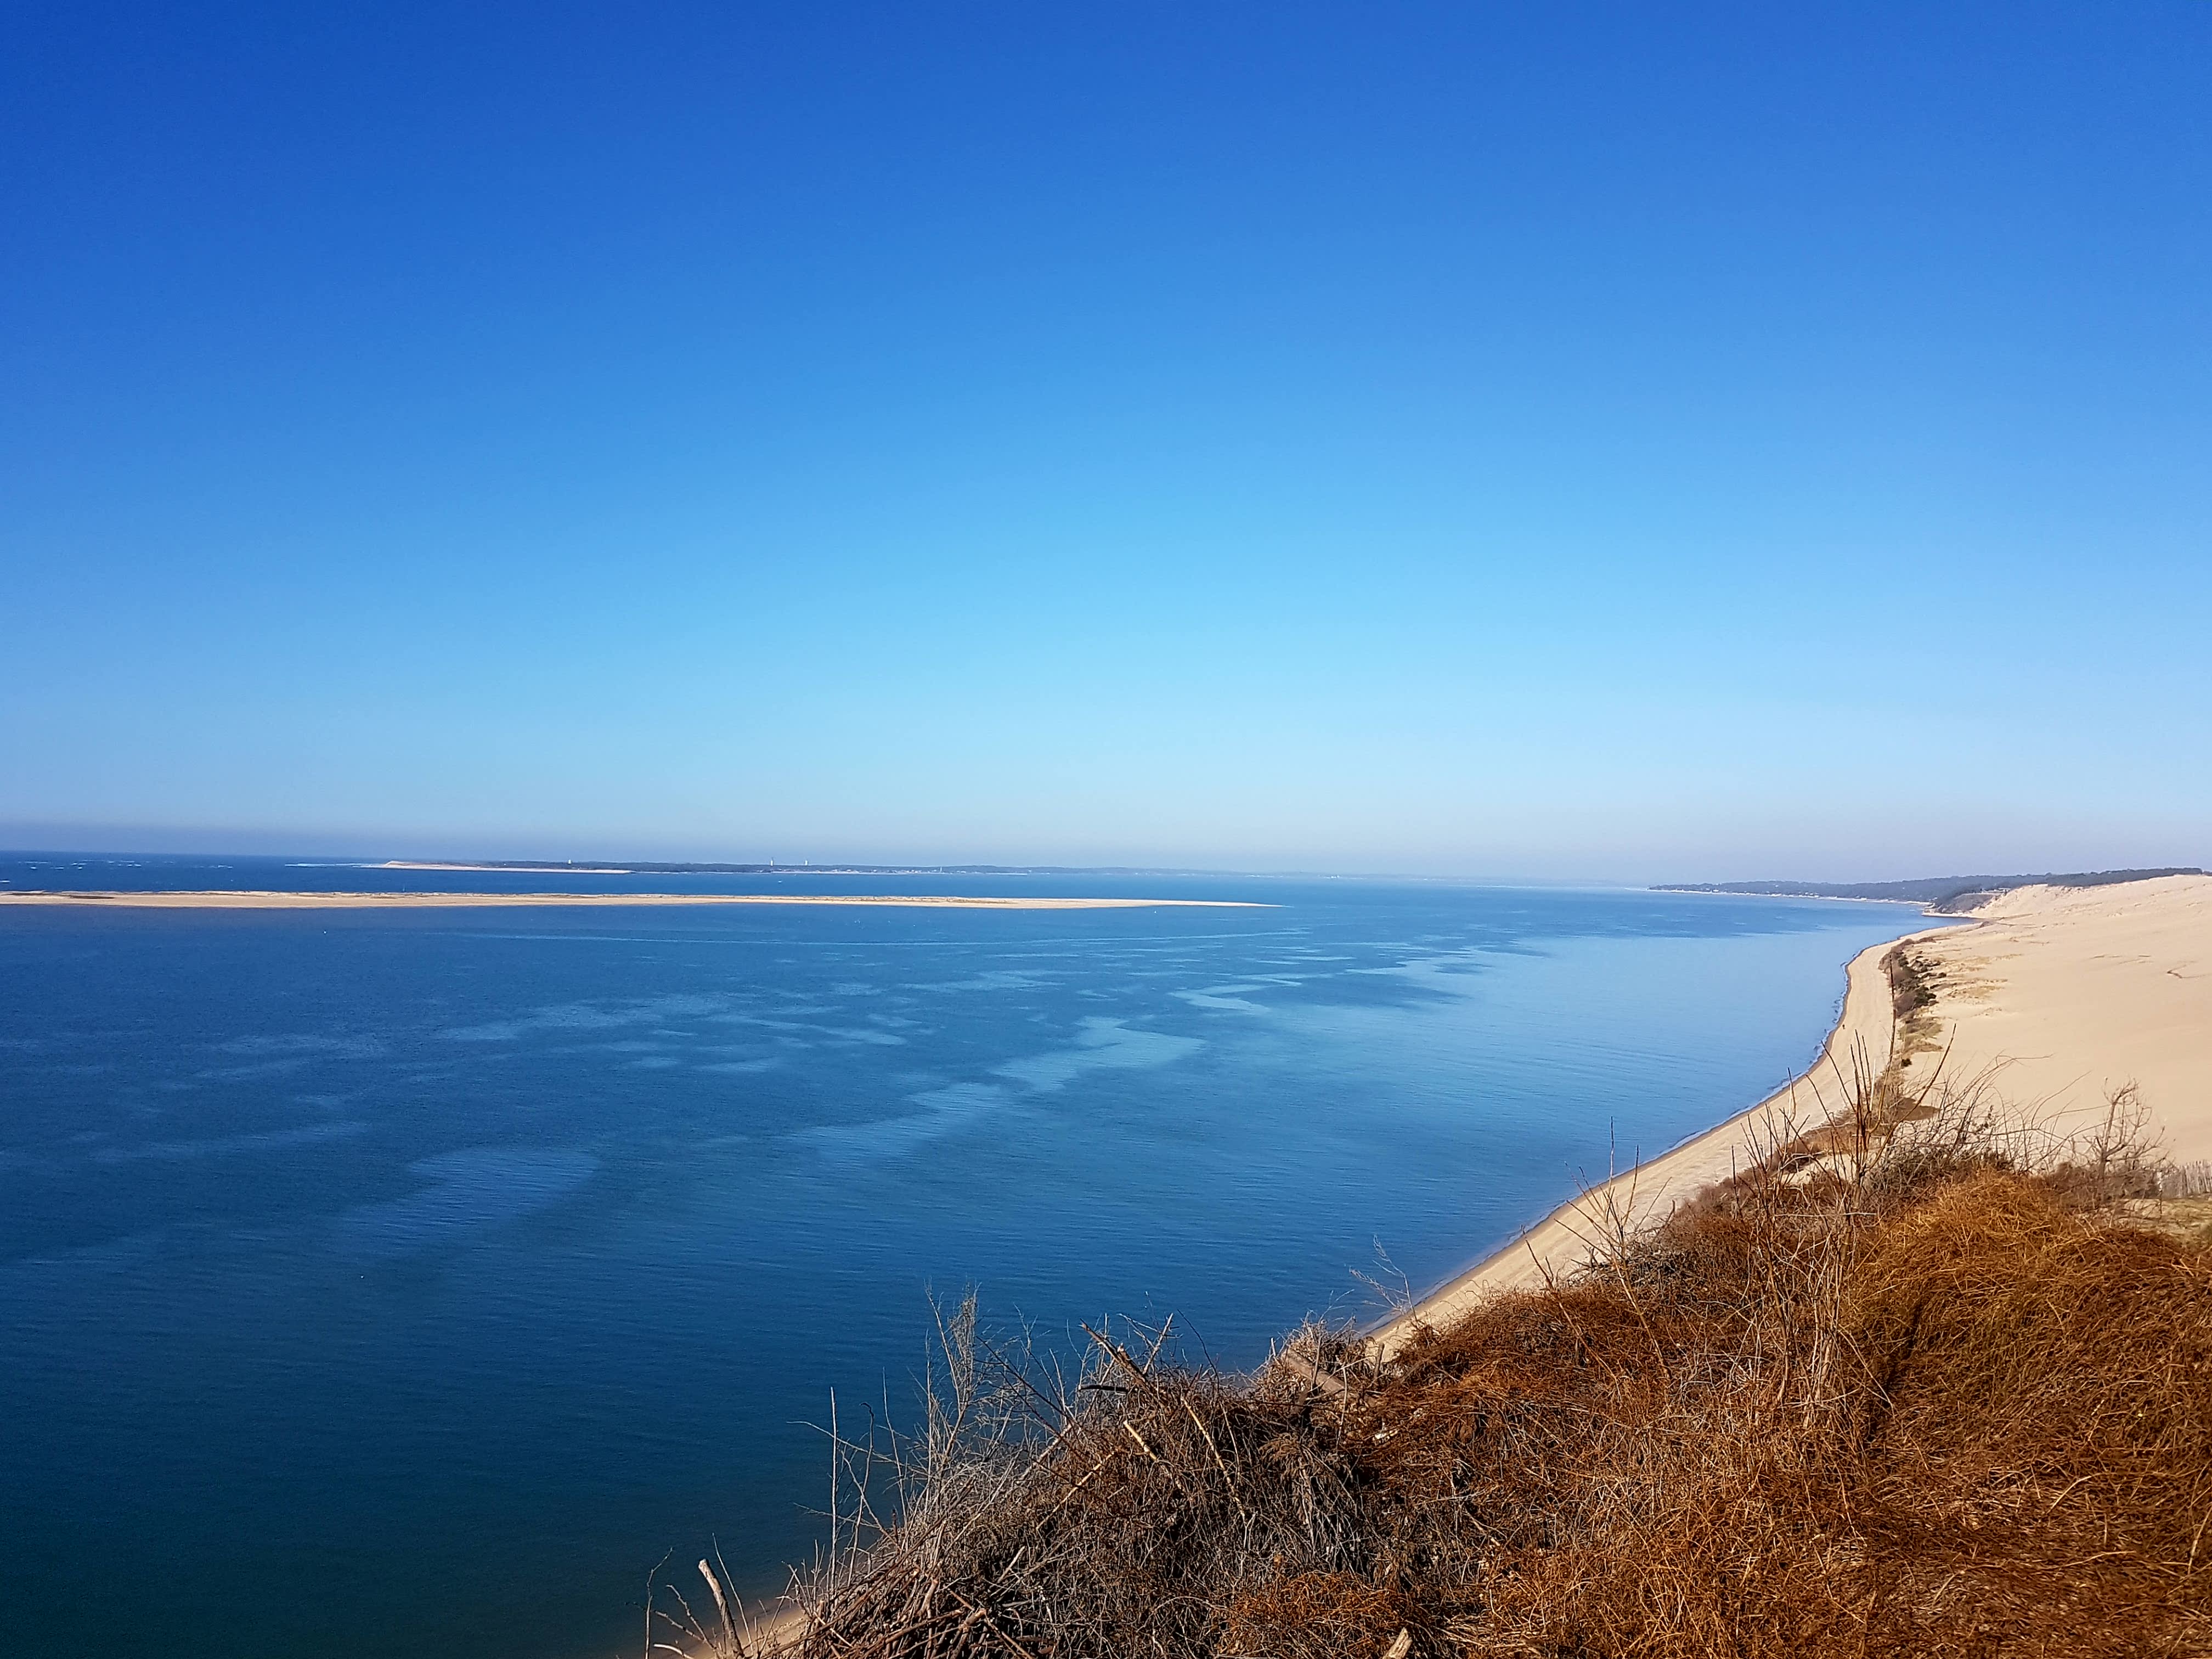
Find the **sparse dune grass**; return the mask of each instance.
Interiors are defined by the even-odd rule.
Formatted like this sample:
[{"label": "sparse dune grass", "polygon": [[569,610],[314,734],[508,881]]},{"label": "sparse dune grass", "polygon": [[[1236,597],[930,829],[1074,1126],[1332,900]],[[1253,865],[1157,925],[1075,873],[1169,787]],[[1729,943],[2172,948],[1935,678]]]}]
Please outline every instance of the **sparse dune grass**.
[{"label": "sparse dune grass", "polygon": [[[2197,1239],[2188,1181],[2112,1134],[2130,1121],[2121,1102],[2102,1133],[2062,1144],[2007,1123],[1970,1093],[1935,1102],[1850,1168],[1785,1173],[1778,1156],[1544,1288],[1496,1297],[1444,1331],[1419,1330],[1385,1363],[1352,1331],[1307,1328],[1250,1377],[1175,1363],[1169,1332],[1099,1331],[1079,1379],[978,1332],[972,1300],[944,1318],[924,1425],[913,1436],[842,1440],[836,1547],[794,1587],[799,1626],[783,1638],[804,1659],[1009,1656],[1273,1656],[1279,1659],[1412,1659],[1412,1656],[2177,1655],[2212,1653],[2212,1256]],[[676,1615],[659,1638],[679,1651],[730,1655],[763,1649]]]}]

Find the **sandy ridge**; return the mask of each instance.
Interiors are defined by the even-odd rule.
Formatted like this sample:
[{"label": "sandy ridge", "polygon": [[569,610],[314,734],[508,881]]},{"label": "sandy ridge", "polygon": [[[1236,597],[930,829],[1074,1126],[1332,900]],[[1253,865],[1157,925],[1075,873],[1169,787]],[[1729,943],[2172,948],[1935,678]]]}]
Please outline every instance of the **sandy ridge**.
[{"label": "sandy ridge", "polygon": [[1012,897],[937,896],[485,893],[406,892],[312,892],[240,890],[237,891],[14,891],[0,892],[0,906],[81,906],[115,908],[209,909],[604,907],[760,905],[1062,910],[1150,908],[1273,908],[1251,902],[1129,897]]},{"label": "sandy ridge", "polygon": [[1976,910],[1973,927],[1939,932],[1915,950],[1938,969],[1936,1042],[1948,1048],[1948,1075],[1961,1078],[1987,1075],[2005,1100],[2061,1128],[2078,1127],[2103,1113],[2112,1091],[2135,1085],[2167,1158],[2184,1164],[2212,1158],[2212,877],[2182,876],[2084,889],[2039,886],[2012,890]]}]

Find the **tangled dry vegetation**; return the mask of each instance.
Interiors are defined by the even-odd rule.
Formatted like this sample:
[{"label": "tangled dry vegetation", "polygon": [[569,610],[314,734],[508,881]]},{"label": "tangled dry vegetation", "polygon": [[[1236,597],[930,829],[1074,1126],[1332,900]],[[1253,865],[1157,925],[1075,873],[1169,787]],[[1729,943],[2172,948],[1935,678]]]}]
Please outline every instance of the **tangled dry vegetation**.
[{"label": "tangled dry vegetation", "polygon": [[[2212,1653],[2212,1251],[2152,1224],[2162,1173],[2129,1141],[2124,1100],[2102,1133],[2063,1145],[2008,1128],[1967,1096],[1929,1108],[1908,1137],[1859,1134],[1855,1159],[1766,1163],[1541,1291],[1506,1296],[1380,1364],[1352,1332],[1309,1327],[1248,1378],[1176,1363],[1166,1332],[1098,1331],[1082,1377],[1065,1389],[1024,1344],[994,1345],[978,1332],[972,1301],[945,1316],[925,1424],[914,1437],[839,1442],[848,1474],[834,1551],[795,1591],[801,1628],[784,1639],[798,1659],[1124,1659],[1124,1656],[1412,1659],[1413,1656],[2181,1655]],[[713,1616],[666,1630],[667,1650],[736,1656],[769,1650]]]}]

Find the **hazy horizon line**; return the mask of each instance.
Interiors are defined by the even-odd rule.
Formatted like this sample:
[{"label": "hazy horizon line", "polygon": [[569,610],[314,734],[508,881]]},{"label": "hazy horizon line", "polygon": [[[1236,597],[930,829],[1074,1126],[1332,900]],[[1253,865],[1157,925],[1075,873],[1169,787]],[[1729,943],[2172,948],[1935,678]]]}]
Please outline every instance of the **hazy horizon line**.
[{"label": "hazy horizon line", "polygon": [[726,866],[733,872],[908,874],[1117,875],[1453,883],[1504,886],[1649,889],[1660,885],[1781,881],[1822,884],[1857,884],[2044,873],[2082,874],[2135,868],[2192,867],[2202,860],[2175,857],[2148,864],[2117,860],[2073,864],[2065,860],[1986,860],[1977,869],[1889,865],[1840,874],[1807,870],[1780,873],[1603,872],[1499,869],[1360,867],[1299,861],[1270,864],[1012,858],[748,857],[693,853],[687,856],[583,850],[550,854],[509,850],[492,852],[314,845],[310,836],[286,845],[275,836],[244,836],[246,844],[166,839],[160,831],[139,831],[145,842],[130,843],[127,831],[103,835],[83,829],[90,839],[72,845],[58,839],[18,842],[0,825],[0,860],[156,860],[168,861],[246,860],[307,866],[372,868],[385,865],[525,866],[550,872],[564,865],[646,867],[684,866]]}]

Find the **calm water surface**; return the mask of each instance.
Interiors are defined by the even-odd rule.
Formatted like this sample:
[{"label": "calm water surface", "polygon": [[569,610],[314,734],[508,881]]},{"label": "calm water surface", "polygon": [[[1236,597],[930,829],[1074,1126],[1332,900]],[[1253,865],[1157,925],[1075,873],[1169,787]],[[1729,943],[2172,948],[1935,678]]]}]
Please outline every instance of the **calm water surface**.
[{"label": "calm water surface", "polygon": [[0,912],[0,1651],[221,1659],[463,1653],[542,1659],[632,1650],[645,1572],[668,1551],[691,1560],[712,1540],[763,1590],[818,1537],[827,1397],[909,1400],[932,1287],[979,1286],[987,1310],[1058,1330],[1103,1314],[1176,1315],[1208,1352],[1238,1365],[1310,1310],[1359,1316],[1378,1242],[1419,1289],[1443,1279],[1607,1167],[1610,1146],[1652,1152],[1751,1103],[1811,1058],[1832,1021],[1850,955],[1925,922],[1904,907],[1583,890],[1200,878],[550,878],[230,864],[0,859],[4,885],[1139,893],[1263,901],[1269,909],[1059,912],[767,908],[331,912]]}]

